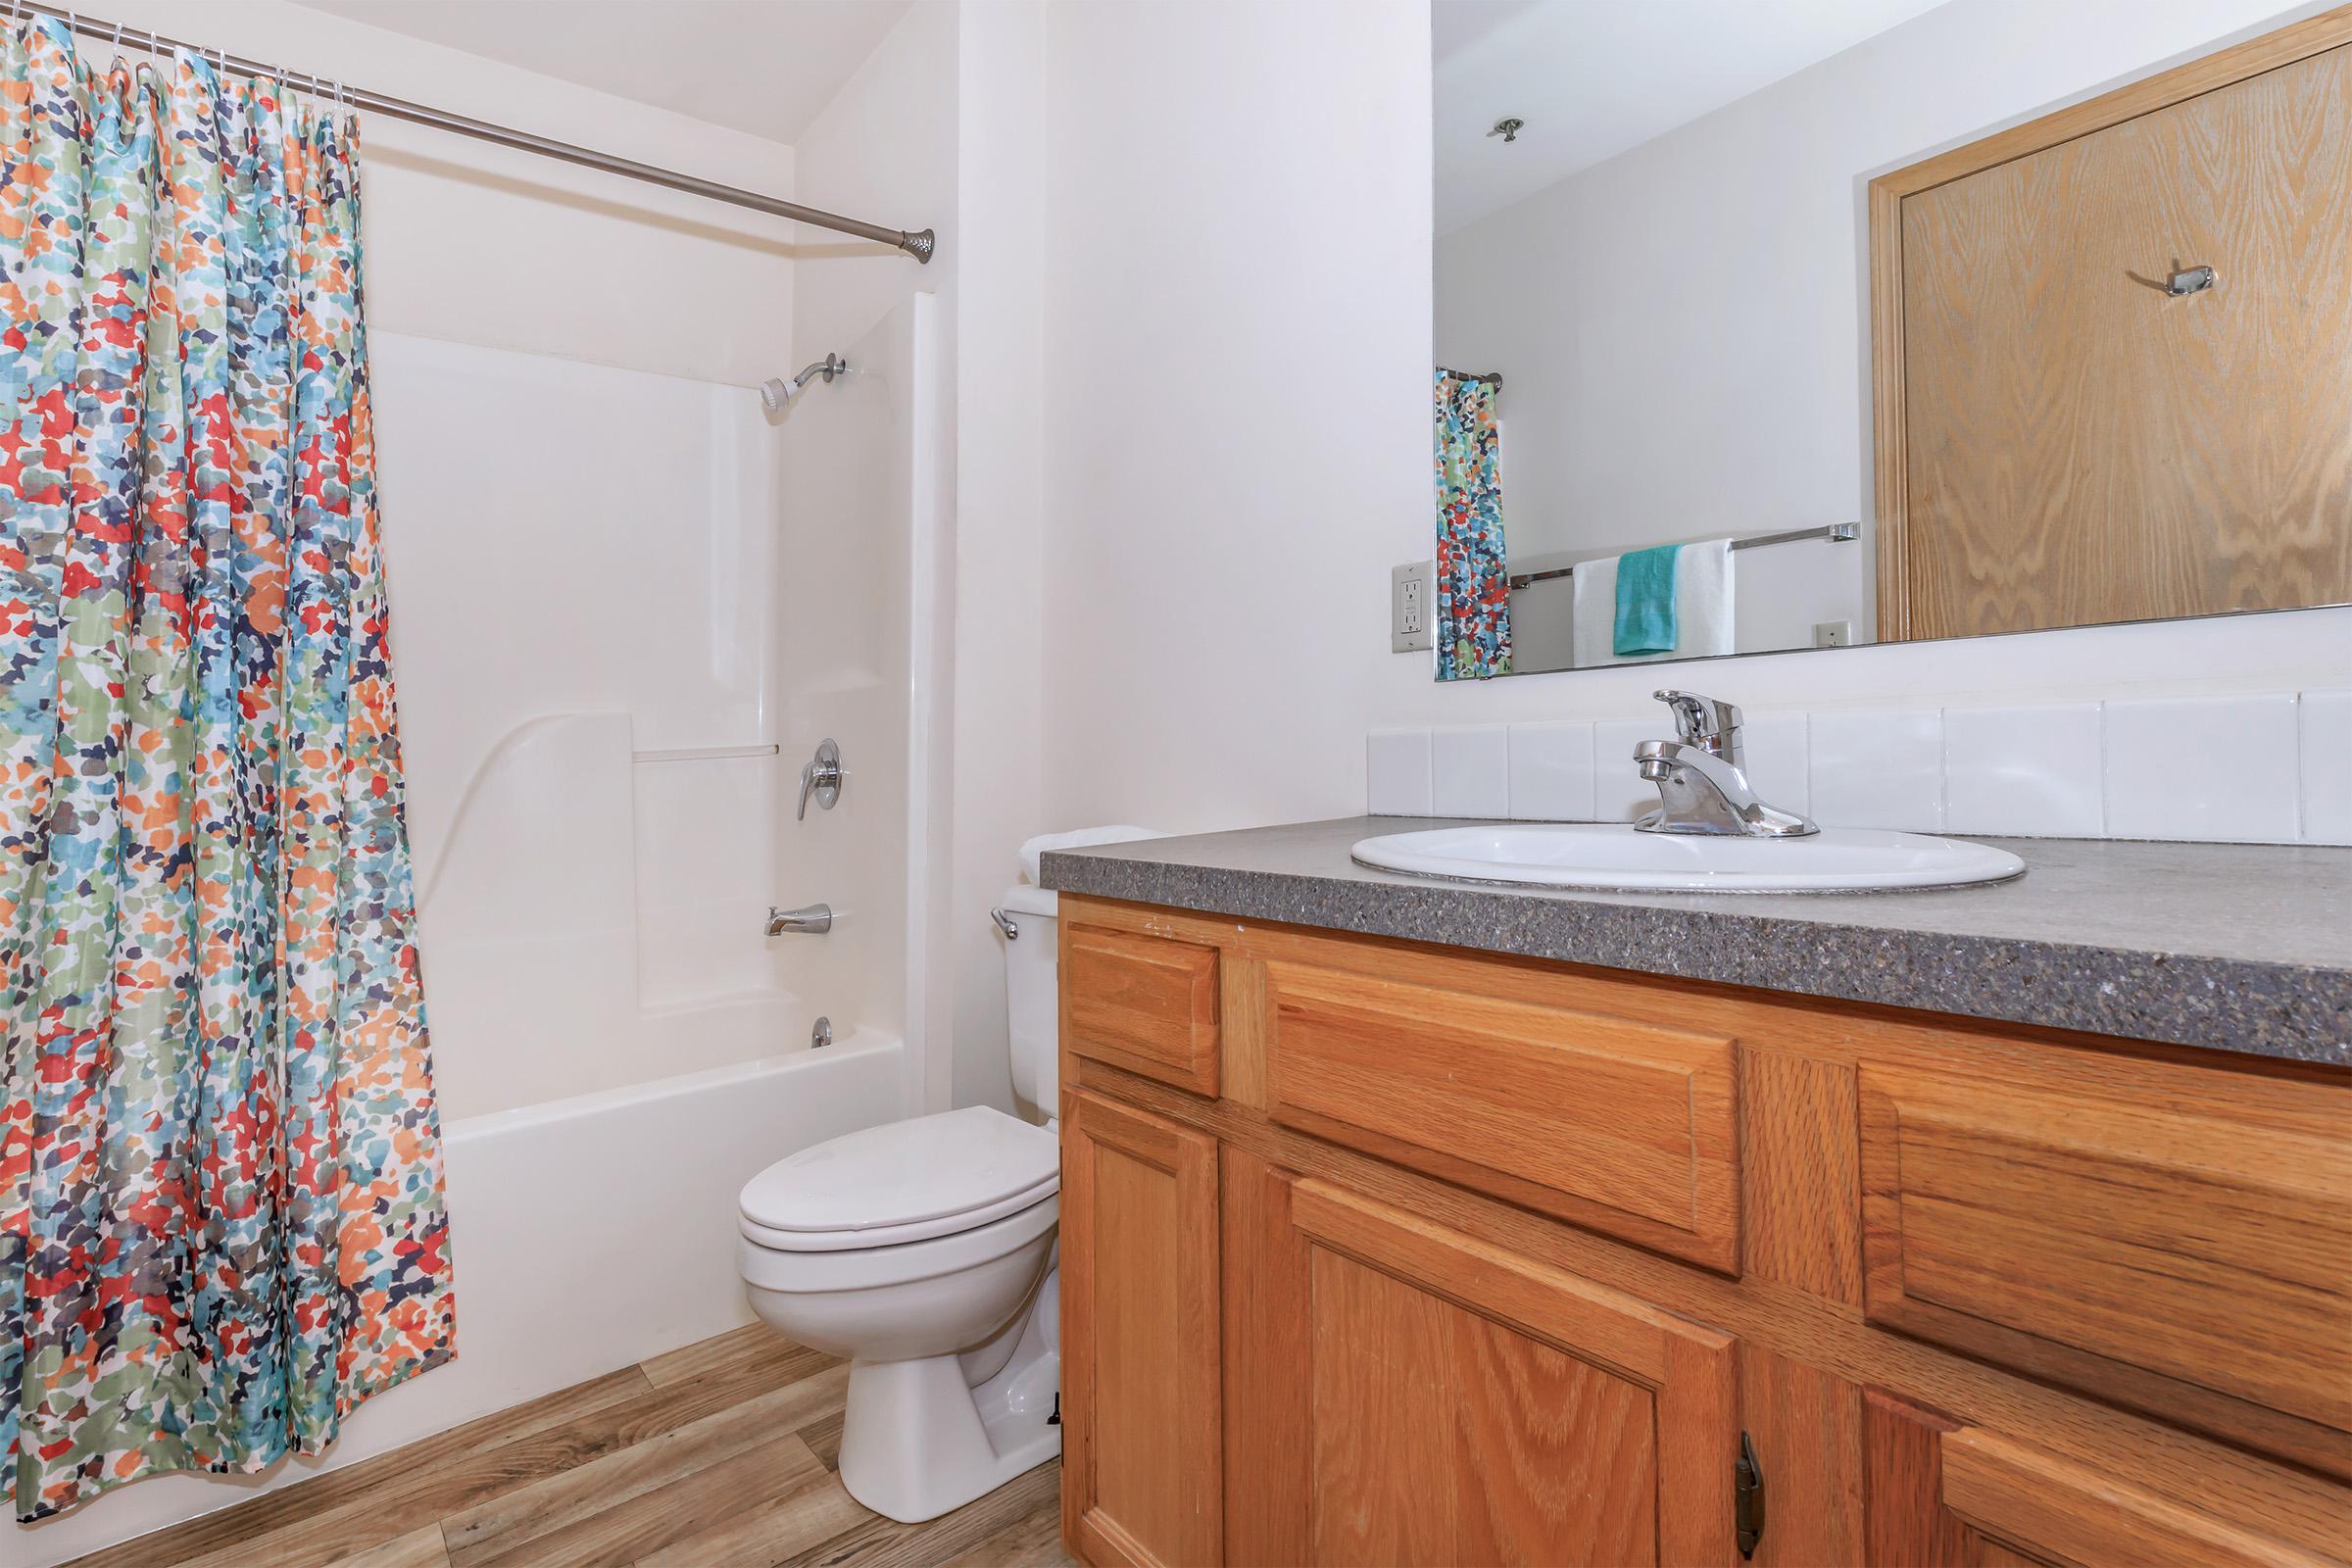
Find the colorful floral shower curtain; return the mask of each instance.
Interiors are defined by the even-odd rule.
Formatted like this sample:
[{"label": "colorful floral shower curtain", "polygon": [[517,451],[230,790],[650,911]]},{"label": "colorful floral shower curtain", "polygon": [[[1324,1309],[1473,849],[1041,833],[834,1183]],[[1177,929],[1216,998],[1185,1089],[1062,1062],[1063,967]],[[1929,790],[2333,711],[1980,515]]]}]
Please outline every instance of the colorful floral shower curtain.
[{"label": "colorful floral shower curtain", "polygon": [[1499,431],[1494,384],[1440,368],[1435,373],[1435,473],[1438,515],[1436,568],[1436,644],[1439,679],[1480,678],[1511,672],[1511,636],[1499,473]]},{"label": "colorful floral shower curtain", "polygon": [[163,1470],[249,1471],[325,1446],[356,1402],[453,1354],[447,1223],[419,978],[376,519],[352,132],[267,79],[230,78],[184,55],[166,73],[83,67],[64,26],[42,19],[0,37],[0,1006],[7,1011],[0,1139],[0,1455],[21,1520],[56,1513],[107,1488]]}]

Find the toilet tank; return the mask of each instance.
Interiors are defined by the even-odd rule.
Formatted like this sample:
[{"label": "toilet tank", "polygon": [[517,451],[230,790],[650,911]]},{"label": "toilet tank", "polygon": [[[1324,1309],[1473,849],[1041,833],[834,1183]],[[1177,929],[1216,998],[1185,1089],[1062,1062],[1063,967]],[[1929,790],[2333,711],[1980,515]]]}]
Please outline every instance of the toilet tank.
[{"label": "toilet tank", "polygon": [[1058,1118],[1057,1060],[1057,896],[1051,891],[1021,883],[1005,891],[1000,906],[1018,935],[1000,939],[1005,961],[1011,1080],[1016,1093],[1050,1118]]}]

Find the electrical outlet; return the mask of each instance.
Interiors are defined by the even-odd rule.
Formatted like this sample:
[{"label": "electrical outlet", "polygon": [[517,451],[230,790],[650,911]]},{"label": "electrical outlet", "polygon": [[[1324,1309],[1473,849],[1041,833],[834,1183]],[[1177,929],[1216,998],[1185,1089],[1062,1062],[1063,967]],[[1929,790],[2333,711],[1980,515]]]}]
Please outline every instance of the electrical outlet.
[{"label": "electrical outlet", "polygon": [[1815,647],[1839,647],[1850,646],[1852,641],[1852,622],[1846,619],[1815,623],[1813,629]]},{"label": "electrical outlet", "polygon": [[1433,617],[1432,591],[1433,562],[1422,561],[1395,566],[1392,573],[1392,648],[1396,653],[1433,648],[1432,621]]}]

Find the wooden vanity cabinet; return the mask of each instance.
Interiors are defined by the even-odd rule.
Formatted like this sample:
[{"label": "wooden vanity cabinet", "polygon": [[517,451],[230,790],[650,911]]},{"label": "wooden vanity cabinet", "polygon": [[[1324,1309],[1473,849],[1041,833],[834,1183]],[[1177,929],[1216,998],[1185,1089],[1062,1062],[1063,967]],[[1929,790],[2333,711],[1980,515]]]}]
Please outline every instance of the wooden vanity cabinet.
[{"label": "wooden vanity cabinet", "polygon": [[1729,1336],[1663,1312],[1634,1298],[1316,1178],[1302,1177],[1234,1149],[1225,1151],[1227,1552],[1233,1562],[1365,1565],[1534,1562],[1640,1563],[1732,1561],[1732,1488],[1739,1442],[1736,1347]]},{"label": "wooden vanity cabinet", "polygon": [[2287,1564],[2352,1560],[2352,1082],[2339,1072],[1065,897],[1062,907],[1064,1544],[1090,1564],[1753,1563],[1763,1565]]},{"label": "wooden vanity cabinet", "polygon": [[1074,1552],[1092,1563],[1199,1564],[1223,1560],[1220,1477],[1221,1328],[1217,1149],[1211,1137],[1092,1094],[1072,1094],[1064,1102],[1059,1261],[1063,1334],[1064,1534]]}]

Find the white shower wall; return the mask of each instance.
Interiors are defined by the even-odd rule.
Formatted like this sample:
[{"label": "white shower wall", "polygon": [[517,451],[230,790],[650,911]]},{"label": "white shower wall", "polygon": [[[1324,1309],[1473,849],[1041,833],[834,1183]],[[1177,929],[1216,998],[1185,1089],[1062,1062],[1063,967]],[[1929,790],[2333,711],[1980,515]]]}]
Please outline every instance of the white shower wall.
[{"label": "white shower wall", "polygon": [[[905,307],[847,350],[858,370],[768,416],[749,388],[380,332],[373,344],[395,643],[425,974],[443,1107],[455,1119],[808,1048],[812,1020],[903,1036],[906,948],[915,315]],[[799,766],[827,735],[841,743],[850,777],[838,808],[794,818]],[[769,904],[835,906],[830,937],[765,937]]]},{"label": "white shower wall", "polygon": [[[807,346],[807,359],[840,352],[853,366],[849,375],[808,386],[779,421],[783,499],[772,601],[777,608],[775,727],[782,744],[773,886],[787,907],[825,902],[835,912],[829,935],[774,938],[769,944],[776,983],[803,1001],[803,1014],[896,1034],[920,1048],[926,1036],[919,1007],[922,939],[917,919],[928,848],[924,806],[932,790],[929,749],[917,743],[935,693],[915,672],[931,664],[930,586],[938,559],[934,299],[920,295],[902,301],[860,337]],[[839,747],[845,780],[835,807],[798,808],[799,769],[828,737]]]},{"label": "white shower wall", "polygon": [[775,565],[781,529],[780,442],[748,388],[380,332],[373,343],[394,635],[428,999],[445,1110],[461,1117],[759,1056],[806,1043],[806,1023],[779,982],[760,924],[770,899],[779,786],[776,736]]}]

